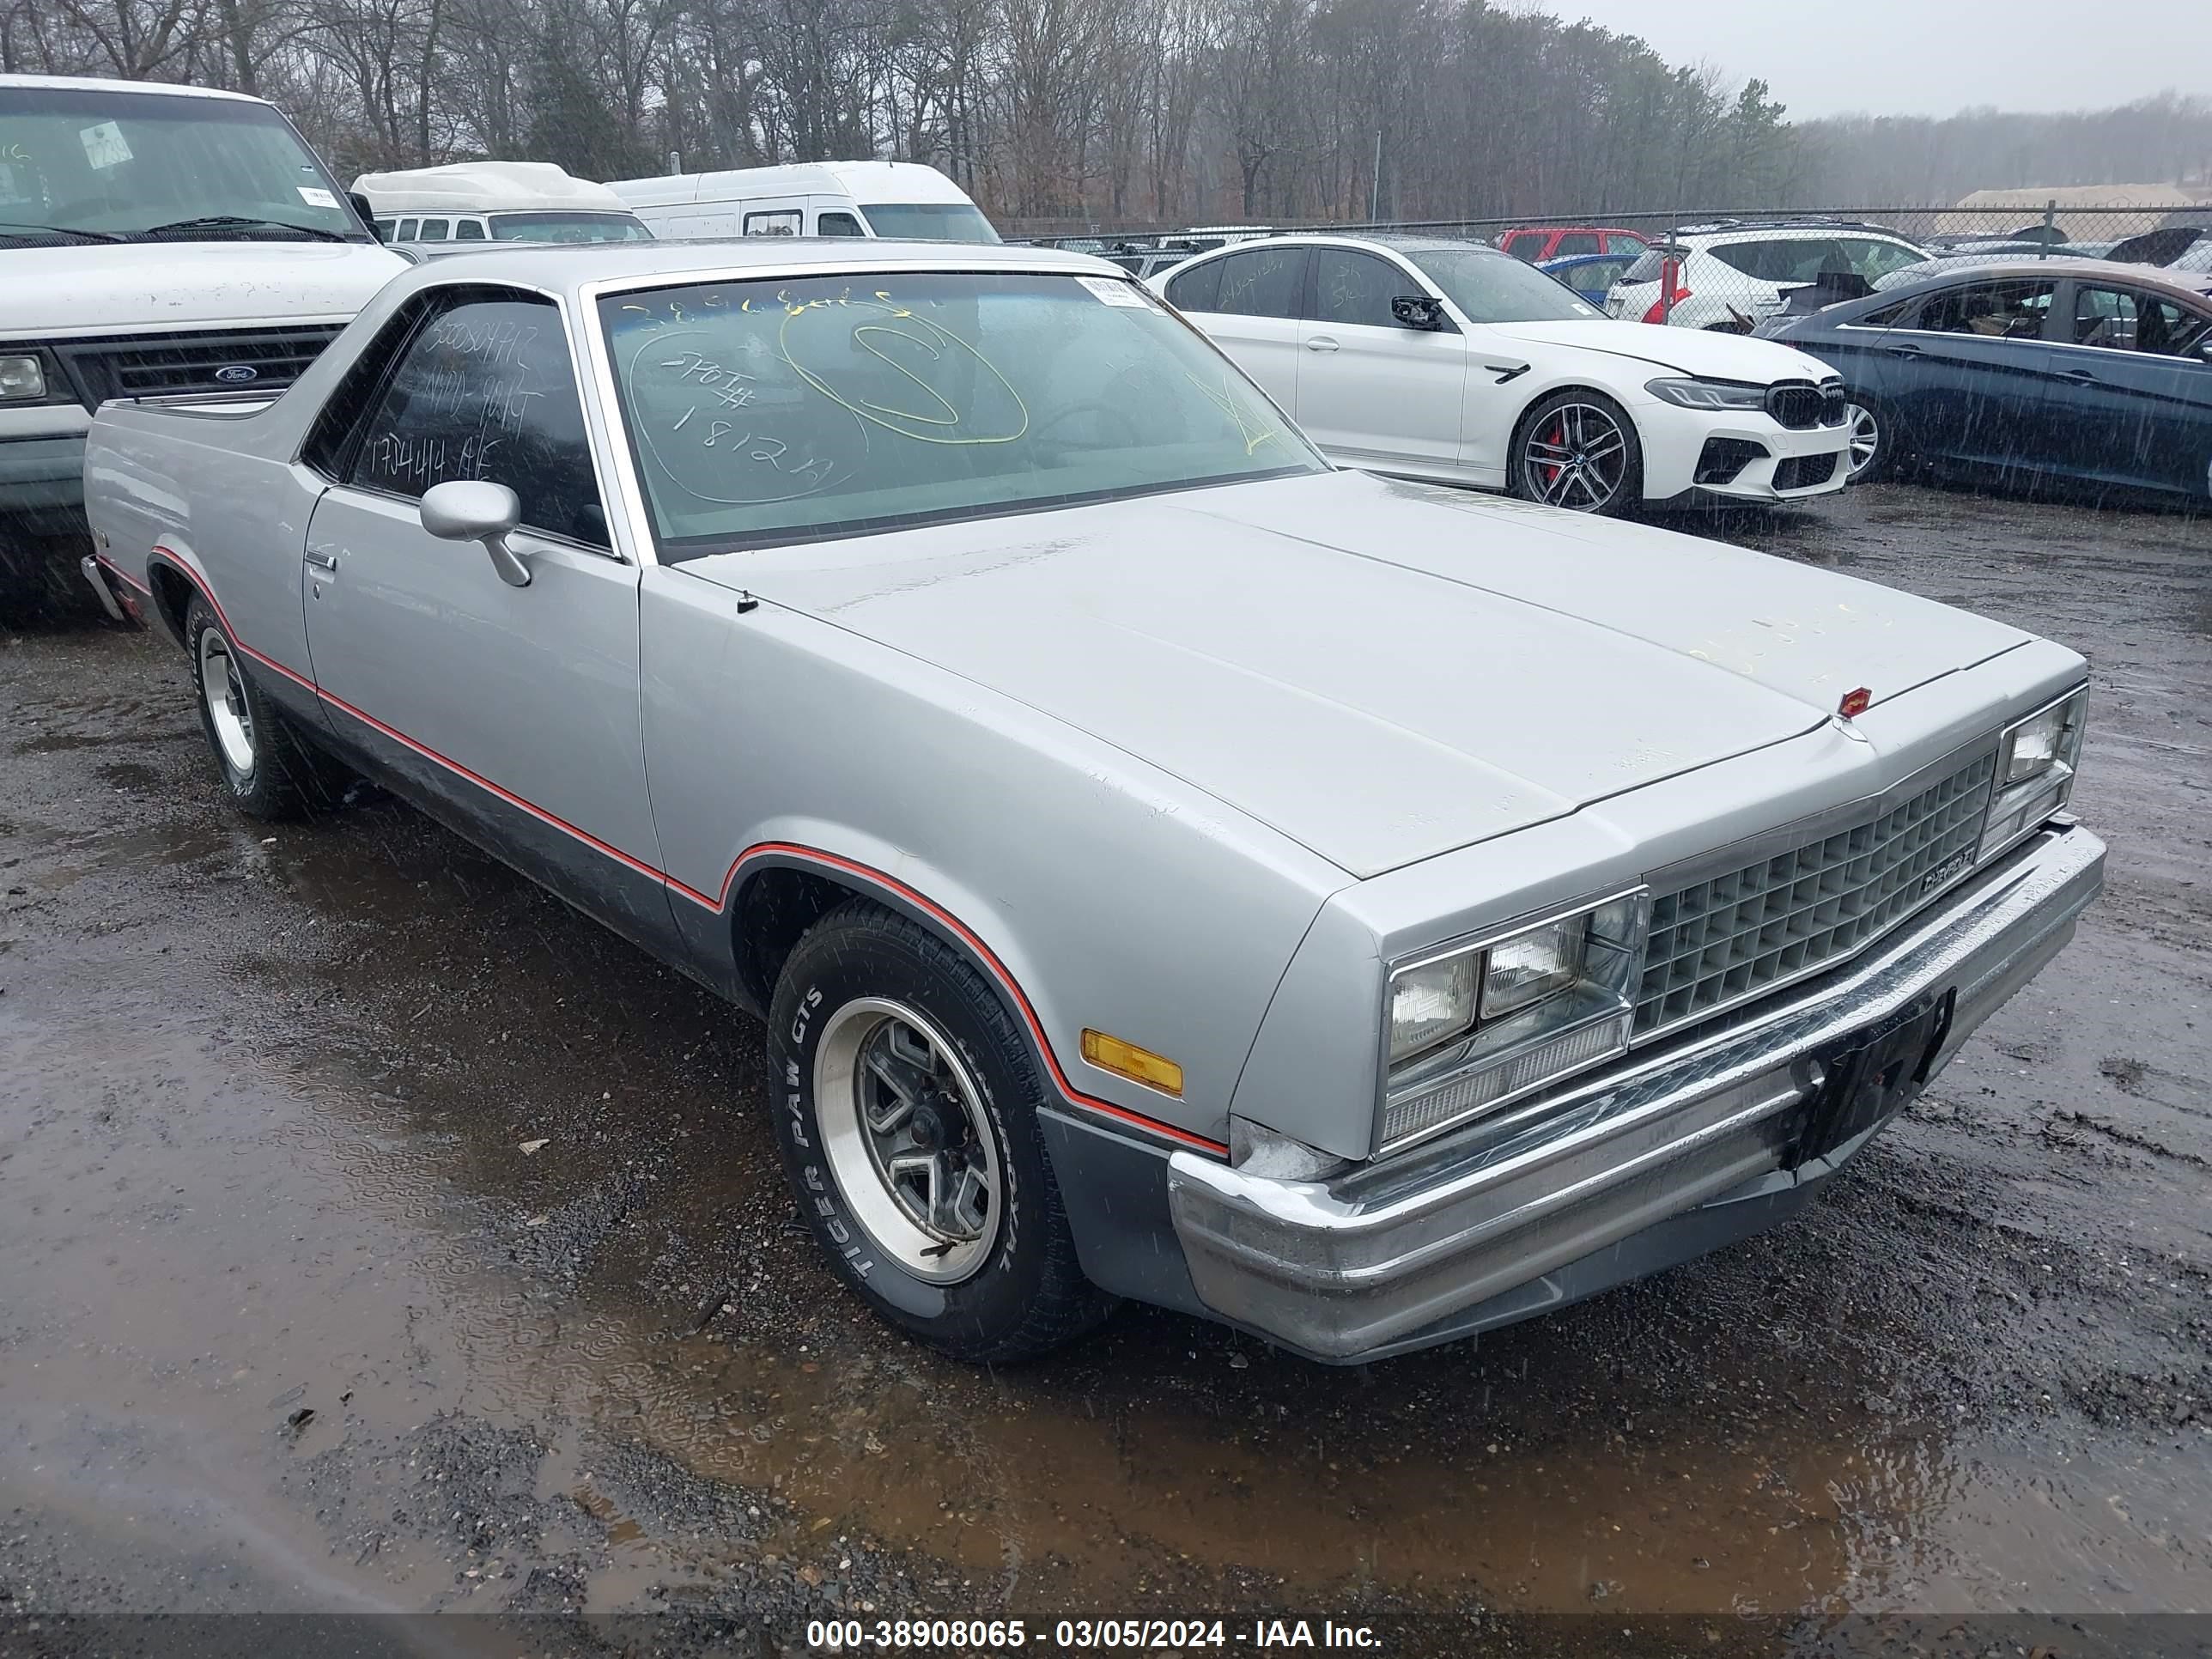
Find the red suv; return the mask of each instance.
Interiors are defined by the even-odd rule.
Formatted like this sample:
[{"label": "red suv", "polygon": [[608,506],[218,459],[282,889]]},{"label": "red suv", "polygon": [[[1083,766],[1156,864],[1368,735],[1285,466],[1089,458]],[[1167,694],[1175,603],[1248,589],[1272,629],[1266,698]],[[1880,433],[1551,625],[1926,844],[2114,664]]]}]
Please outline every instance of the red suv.
[{"label": "red suv", "polygon": [[1510,229],[1497,238],[1497,245],[1506,252],[1530,264],[1578,255],[1636,253],[1649,245],[1650,239],[1638,232],[1618,228],[1577,226],[1532,226]]}]

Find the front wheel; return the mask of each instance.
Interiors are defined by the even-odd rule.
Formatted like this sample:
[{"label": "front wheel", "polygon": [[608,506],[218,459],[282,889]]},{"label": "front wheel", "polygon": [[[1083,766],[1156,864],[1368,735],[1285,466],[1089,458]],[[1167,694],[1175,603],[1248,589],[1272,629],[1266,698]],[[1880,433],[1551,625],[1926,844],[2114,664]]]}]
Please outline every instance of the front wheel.
[{"label": "front wheel", "polygon": [[1046,1097],[1025,1041],[1000,1000],[966,960],[918,924],[858,899],[827,915],[802,938],[784,967],[771,1005],[768,1050],[775,1085],[775,1129],[802,1212],[840,1277],[888,1321],[961,1359],[1001,1364],[1038,1355],[1091,1328],[1114,1304],[1085,1279],[1038,1129],[1036,1110]]},{"label": "front wheel", "polygon": [[1641,499],[1643,486],[1641,448],[1633,422],[1616,403],[1597,392],[1570,389],[1549,394],[1531,407],[1516,428],[1509,488],[1516,497],[1579,512],[1615,515],[1627,511]]},{"label": "front wheel", "polygon": [[1883,405],[1864,392],[1850,392],[1845,407],[1845,423],[1849,433],[1847,480],[1851,483],[1875,483],[1895,473],[1899,449],[1894,416]]}]

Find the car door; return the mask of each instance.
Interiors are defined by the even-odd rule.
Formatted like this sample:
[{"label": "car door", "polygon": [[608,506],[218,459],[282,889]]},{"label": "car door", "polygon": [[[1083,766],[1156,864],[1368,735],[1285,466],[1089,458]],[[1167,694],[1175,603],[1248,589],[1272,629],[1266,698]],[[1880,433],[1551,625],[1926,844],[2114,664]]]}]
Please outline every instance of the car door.
[{"label": "car door", "polygon": [[[306,547],[307,641],[314,678],[334,734],[513,862],[634,938],[655,938],[669,926],[659,850],[647,797],[640,728],[637,568],[611,551],[562,314],[550,300],[478,286],[429,291],[391,324],[330,406],[360,408],[348,432],[311,438],[310,459],[332,478],[310,523]],[[505,483],[519,496],[522,526],[508,540],[531,571],[526,587],[502,581],[481,544],[434,539],[421,526],[419,500],[431,486],[463,478]]]},{"label": "car door", "polygon": [[1310,249],[1303,246],[1254,248],[1225,254],[1193,272],[1179,275],[1168,288],[1170,302],[1193,313],[1192,319],[1295,420],[1301,362],[1302,301]]},{"label": "car door", "polygon": [[1310,314],[1301,325],[1296,417],[1301,428],[1332,456],[1357,465],[1456,471],[1462,463],[1461,432],[1468,364],[1464,337],[1454,324],[1439,332],[1408,327],[1393,314],[1395,296],[1431,294],[1425,282],[1378,254],[1358,249],[1323,246],[1314,249]]},{"label": "car door", "polygon": [[1886,364],[1881,380],[1896,420],[1914,449],[1923,455],[2016,470],[2035,471],[2050,453],[2048,380],[2053,352],[2043,337],[2058,283],[2057,278],[1969,276],[1923,299],[1915,317],[1892,331],[1877,347]]},{"label": "car door", "polygon": [[2167,296],[2123,283],[2075,281],[2060,343],[2053,347],[2050,397],[2060,416],[2050,424],[2061,469],[2077,477],[2175,490],[2200,497],[2212,493],[2212,366],[2198,352],[2212,331],[2212,319]]}]

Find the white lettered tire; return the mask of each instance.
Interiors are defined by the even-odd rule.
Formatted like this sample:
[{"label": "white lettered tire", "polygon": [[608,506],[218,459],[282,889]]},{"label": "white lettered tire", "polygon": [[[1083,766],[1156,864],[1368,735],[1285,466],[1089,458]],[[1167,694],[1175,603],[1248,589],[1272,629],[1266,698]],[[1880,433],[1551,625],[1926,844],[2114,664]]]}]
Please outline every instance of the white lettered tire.
[{"label": "white lettered tire", "polygon": [[1042,1353],[1091,1328],[1115,1304],[1085,1279],[1036,1120],[1046,1094],[1023,1032],[990,985],[964,957],[921,925],[866,900],[853,900],[823,916],[800,940],[784,965],[771,1003],[768,1045],[777,1140],[802,1213],[838,1274],[886,1320],[957,1358],[1006,1363]]}]

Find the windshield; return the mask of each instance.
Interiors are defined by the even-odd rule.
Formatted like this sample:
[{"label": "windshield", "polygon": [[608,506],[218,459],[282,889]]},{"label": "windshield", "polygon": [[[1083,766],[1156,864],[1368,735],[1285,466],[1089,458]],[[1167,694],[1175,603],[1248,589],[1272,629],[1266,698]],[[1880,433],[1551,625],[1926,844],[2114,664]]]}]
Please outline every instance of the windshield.
[{"label": "windshield", "polygon": [[625,212],[558,211],[496,213],[489,216],[491,239],[545,242],[577,243],[653,240],[651,232],[640,219]]},{"label": "windshield", "polygon": [[1470,249],[1410,251],[1407,255],[1474,324],[1508,323],[1598,319],[1605,314],[1579,298],[1556,279],[1509,255]]},{"label": "windshield", "polygon": [[879,238],[928,240],[996,244],[1002,239],[978,208],[968,204],[883,204],[863,206],[862,212]]},{"label": "windshield", "polygon": [[1135,283],[1104,276],[934,272],[695,285],[608,296],[600,302],[619,398],[661,553],[667,558],[1325,469],[1325,463],[1242,374]]},{"label": "windshield", "polygon": [[39,228],[127,237],[186,221],[221,217],[258,222],[205,228],[190,234],[208,240],[286,234],[277,225],[359,240],[368,240],[337,185],[288,122],[269,105],[226,98],[64,88],[3,87],[0,95],[0,238],[27,238]]}]

